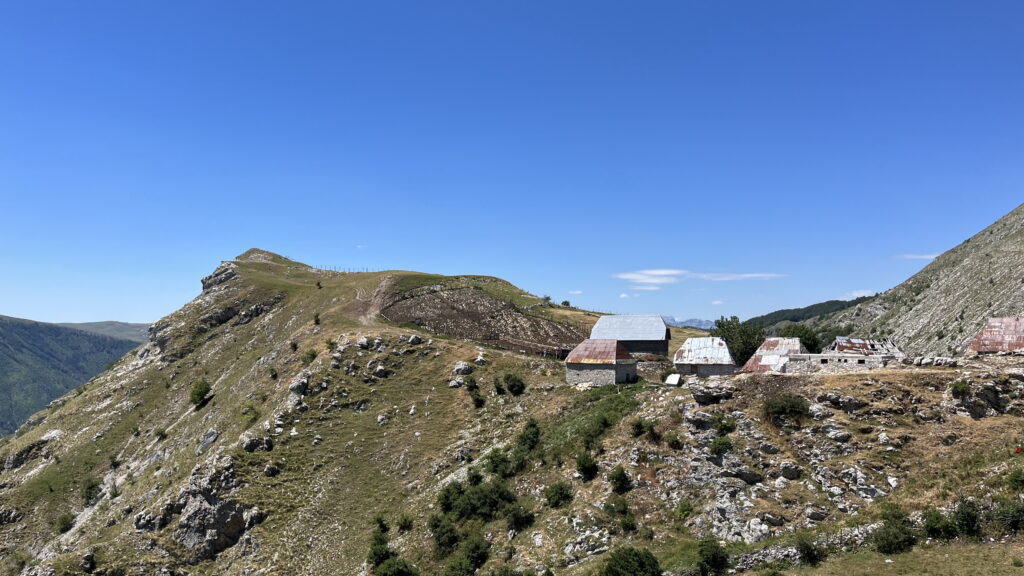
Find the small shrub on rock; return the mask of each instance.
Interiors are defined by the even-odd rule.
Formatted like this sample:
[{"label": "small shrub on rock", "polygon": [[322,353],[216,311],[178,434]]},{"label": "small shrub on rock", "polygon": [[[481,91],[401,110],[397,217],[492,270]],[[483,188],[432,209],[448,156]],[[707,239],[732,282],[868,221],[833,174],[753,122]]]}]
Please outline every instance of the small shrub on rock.
[{"label": "small shrub on rock", "polygon": [[639,549],[627,546],[616,549],[610,554],[607,561],[600,571],[600,576],[661,576],[662,570],[656,557],[648,549]]},{"label": "small shrub on rock", "polygon": [[916,543],[916,537],[912,526],[906,514],[899,506],[890,504],[884,507],[882,513],[883,525],[870,535],[869,539],[873,547],[882,554],[898,554],[911,550]]},{"label": "small shrub on rock", "polygon": [[806,534],[802,533],[797,535],[795,546],[802,563],[811,566],[816,566],[826,558],[827,554],[825,549],[818,546],[812,538]]},{"label": "small shrub on rock", "polygon": [[766,419],[774,425],[778,425],[781,418],[790,418],[798,421],[803,418],[809,415],[809,404],[807,400],[801,396],[790,393],[783,393],[768,397],[764,401],[762,408],[763,413]]},{"label": "small shrub on rock", "polygon": [[211,388],[211,386],[205,378],[201,378],[196,382],[194,383],[190,391],[189,399],[193,405],[198,406],[202,404],[206,400]]},{"label": "small shrub on rock", "polygon": [[712,455],[721,456],[725,454],[731,450],[733,446],[731,439],[726,436],[714,438],[709,446],[709,451]]},{"label": "small shrub on rock", "polygon": [[560,508],[571,502],[573,498],[573,491],[571,485],[566,482],[556,482],[546,487],[544,491],[544,496],[547,503],[551,508]]},{"label": "small shrub on rock", "polygon": [[716,539],[712,538],[703,538],[698,543],[698,567],[702,576],[712,575],[717,576],[725,573],[729,565],[729,556]]},{"label": "small shrub on rock", "polygon": [[633,488],[631,479],[625,470],[621,465],[617,465],[608,475],[608,480],[614,492],[618,494],[623,494]]},{"label": "small shrub on rock", "polygon": [[958,536],[969,538],[975,538],[979,536],[981,532],[981,515],[980,510],[977,504],[970,500],[962,499],[958,503],[953,512],[952,519],[956,527]]},{"label": "small shrub on rock", "polygon": [[957,534],[956,526],[951,518],[938,509],[933,508],[929,508],[924,511],[922,519],[922,529],[925,535],[930,538],[944,540],[949,540],[955,538]]},{"label": "small shrub on rock", "polygon": [[598,470],[598,464],[591,454],[585,451],[579,454],[576,459],[576,464],[577,470],[581,475],[585,483],[592,480],[597,476]]}]

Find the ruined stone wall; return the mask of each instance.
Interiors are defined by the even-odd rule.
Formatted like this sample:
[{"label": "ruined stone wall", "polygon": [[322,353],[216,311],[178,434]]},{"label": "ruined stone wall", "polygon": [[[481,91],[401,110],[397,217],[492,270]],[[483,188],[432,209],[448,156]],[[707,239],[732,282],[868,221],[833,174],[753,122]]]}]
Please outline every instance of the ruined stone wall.
[{"label": "ruined stone wall", "polygon": [[695,375],[702,378],[718,375],[728,375],[736,372],[737,368],[735,365],[727,364],[675,364],[676,371],[682,375]]},{"label": "ruined stone wall", "polygon": [[894,357],[871,356],[833,355],[827,354],[809,354],[805,355],[791,355],[784,369],[786,373],[804,374],[813,373],[837,373],[858,372],[882,368],[897,361]]}]

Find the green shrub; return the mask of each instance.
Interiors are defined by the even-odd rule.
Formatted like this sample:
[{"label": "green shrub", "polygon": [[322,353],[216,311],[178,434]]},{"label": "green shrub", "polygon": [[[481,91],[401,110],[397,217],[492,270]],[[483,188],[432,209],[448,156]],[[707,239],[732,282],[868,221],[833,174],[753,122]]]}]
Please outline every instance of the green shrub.
[{"label": "green shrub", "polygon": [[278,372],[274,366],[270,367],[269,372],[270,378],[275,381],[278,377]]},{"label": "green shrub", "polygon": [[638,526],[635,517],[632,513],[628,513],[620,517],[619,522],[620,529],[624,532],[633,532],[637,531]]},{"label": "green shrub", "polygon": [[314,313],[313,321],[315,325],[320,325],[321,321],[319,313]]},{"label": "green shrub", "polygon": [[869,540],[874,548],[882,554],[896,554],[908,551],[916,544],[916,537],[912,526],[905,512],[897,505],[887,503],[883,505],[882,514],[883,525],[869,536]]},{"label": "green shrub", "polygon": [[675,450],[681,450],[685,445],[682,439],[676,434],[670,434],[667,439],[667,443],[669,447]]},{"label": "green shrub", "polygon": [[82,498],[84,506],[90,506],[98,499],[101,493],[101,484],[99,480],[95,478],[90,477],[85,479],[82,489]]},{"label": "green shrub", "polygon": [[459,554],[451,557],[446,565],[442,576],[474,576],[476,572],[476,569],[465,555]]},{"label": "green shrub", "polygon": [[210,385],[205,378],[199,378],[201,379],[194,383],[190,391],[189,399],[192,404],[198,407],[200,405],[206,400],[211,389]]},{"label": "green shrub", "polygon": [[955,538],[957,534],[956,526],[951,518],[939,510],[934,508],[928,508],[923,512],[922,527],[924,534],[930,538],[944,540],[949,540]]},{"label": "green shrub", "polygon": [[709,446],[709,451],[712,455],[721,456],[730,451],[733,446],[731,439],[725,435],[714,439]]},{"label": "green shrub", "polygon": [[598,470],[598,464],[591,454],[585,451],[579,454],[576,459],[576,464],[577,470],[581,475],[584,482],[588,482],[592,480],[597,476]]},{"label": "green shrub", "polygon": [[413,529],[414,521],[413,517],[406,513],[402,513],[399,517],[397,523],[398,532],[402,533],[408,532]]},{"label": "green shrub", "polygon": [[309,349],[311,350],[307,350],[303,356],[303,361],[307,364],[311,363],[317,358],[318,354],[317,350],[313,349]]},{"label": "green shrub", "polygon": [[156,437],[159,442],[167,438],[166,430],[163,428],[156,428],[153,433],[154,437]]},{"label": "green shrub", "polygon": [[64,513],[58,517],[56,523],[56,527],[59,533],[65,533],[69,531],[73,526],[75,518],[72,514],[68,513]]},{"label": "green shrub", "polygon": [[662,570],[656,557],[648,549],[639,549],[628,546],[617,549],[610,553],[607,561],[599,572],[600,576],[661,576]]},{"label": "green shrub", "polygon": [[393,557],[386,560],[373,570],[374,576],[419,576],[419,571],[413,566],[401,558]]},{"label": "green shrub", "polygon": [[1010,472],[1007,477],[1007,484],[1010,489],[1017,492],[1024,491],[1024,470],[1020,469],[1015,469]]},{"label": "green shrub", "polygon": [[701,539],[698,543],[698,567],[702,575],[719,575],[724,573],[728,569],[729,563],[729,556],[716,539],[708,537]]},{"label": "green shrub", "polygon": [[516,439],[516,446],[528,452],[533,450],[538,444],[540,440],[540,429],[536,420],[530,418],[523,430]]},{"label": "green shrub", "polygon": [[431,516],[428,522],[428,526],[431,532],[438,554],[442,557],[449,555],[458,545],[461,539],[461,535],[455,526],[447,516],[435,514]]},{"label": "green shrub", "polygon": [[964,398],[970,393],[970,386],[968,382],[961,379],[953,382],[950,386],[950,391],[953,397],[961,399]]},{"label": "green shrub", "polygon": [[534,522],[534,513],[521,504],[517,502],[505,507],[503,511],[506,519],[508,529],[519,532],[528,527]]},{"label": "green shrub", "polygon": [[478,532],[471,532],[466,538],[460,547],[460,555],[464,556],[469,562],[472,567],[476,569],[484,565],[488,560],[491,544]]},{"label": "green shrub", "polygon": [[560,508],[571,502],[573,498],[573,490],[569,483],[560,481],[547,486],[544,490],[544,496],[547,503],[551,508]]},{"label": "green shrub", "polygon": [[736,430],[736,423],[735,419],[722,413],[714,413],[712,420],[712,427],[720,436],[724,436]]},{"label": "green shrub", "polygon": [[774,425],[778,425],[780,419],[785,417],[799,421],[803,418],[809,415],[809,404],[807,400],[801,396],[789,393],[784,393],[770,396],[764,400],[762,408],[763,413],[766,419]]},{"label": "green shrub", "polygon": [[952,519],[959,536],[967,538],[975,538],[979,536],[981,532],[981,516],[979,508],[973,501],[965,499],[961,499],[953,510]]},{"label": "green shrub", "polygon": [[685,522],[693,513],[695,509],[693,502],[688,499],[682,499],[677,505],[673,513],[674,520],[679,523]]},{"label": "green shrub", "polygon": [[633,487],[631,479],[625,470],[621,465],[617,465],[608,475],[608,480],[614,492],[618,494],[622,494],[629,491]]},{"label": "green shrub", "polygon": [[330,352],[335,349],[335,348],[337,344],[336,340],[330,338],[325,341],[326,347],[328,352]]},{"label": "green shrub", "polygon": [[614,516],[622,516],[629,513],[628,501],[622,495],[613,495],[604,503],[603,508],[607,514]]},{"label": "green shrub", "polygon": [[504,374],[504,387],[514,396],[518,396],[524,393],[526,387],[524,382],[518,375],[512,374]]},{"label": "green shrub", "polygon": [[373,520],[376,526],[376,530],[381,533],[385,534],[389,532],[390,528],[383,513],[378,513]]},{"label": "green shrub", "polygon": [[367,562],[371,567],[376,567],[382,564],[387,560],[395,556],[394,552],[389,548],[386,534],[378,529],[374,531],[371,537],[370,549],[367,558]]},{"label": "green shrub", "polygon": [[1004,500],[999,502],[992,513],[993,520],[1004,531],[1010,533],[1016,533],[1024,529],[1024,502],[1017,500]]},{"label": "green shrub", "polygon": [[818,546],[810,536],[804,533],[801,533],[796,536],[795,547],[802,563],[811,566],[816,566],[827,557],[827,553],[825,549]]},{"label": "green shrub", "polygon": [[298,347],[298,346],[297,342],[293,341],[289,341],[289,346],[292,352],[293,352],[297,351]]}]

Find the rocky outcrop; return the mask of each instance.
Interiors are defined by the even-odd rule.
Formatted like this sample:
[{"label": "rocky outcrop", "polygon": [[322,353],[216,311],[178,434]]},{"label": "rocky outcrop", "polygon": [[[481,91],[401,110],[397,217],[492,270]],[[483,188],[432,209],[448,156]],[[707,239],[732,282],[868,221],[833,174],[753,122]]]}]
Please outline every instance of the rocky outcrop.
[{"label": "rocky outcrop", "polygon": [[243,504],[229,497],[238,484],[232,459],[227,455],[198,464],[192,471],[187,484],[176,497],[165,502],[155,512],[139,512],[134,519],[135,529],[142,531],[155,531],[171,525],[174,516],[178,516],[177,526],[173,534],[174,539],[193,552],[197,560],[210,559],[237,542],[244,532],[262,521],[264,517],[258,508]]}]

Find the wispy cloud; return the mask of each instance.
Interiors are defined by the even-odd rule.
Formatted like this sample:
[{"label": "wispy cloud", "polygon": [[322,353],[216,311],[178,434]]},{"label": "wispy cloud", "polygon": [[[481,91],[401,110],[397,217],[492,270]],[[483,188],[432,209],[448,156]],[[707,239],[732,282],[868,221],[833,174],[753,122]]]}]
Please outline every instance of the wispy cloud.
[{"label": "wispy cloud", "polygon": [[939,254],[899,254],[894,257],[898,259],[917,260],[932,260],[936,258]]},{"label": "wispy cloud", "polygon": [[854,299],[863,297],[868,296],[874,296],[877,292],[873,290],[854,290],[844,295],[844,299]]},{"label": "wispy cloud", "polygon": [[578,295],[583,294],[583,291],[581,290],[572,290],[568,291],[568,294],[573,295]]},{"label": "wispy cloud", "polygon": [[698,272],[682,269],[649,269],[615,274],[613,277],[629,281],[635,284],[656,285],[661,285],[677,283],[681,279],[695,279],[713,281],[733,281],[755,279],[771,279],[784,277],[784,274],[772,273],[732,273]]},{"label": "wispy cloud", "polygon": [[711,302],[712,305],[716,305],[715,306],[724,304],[724,301],[722,300],[715,300]]},{"label": "wispy cloud", "polygon": [[626,299],[630,298],[629,294],[625,293],[620,293],[619,296],[620,299]]}]

